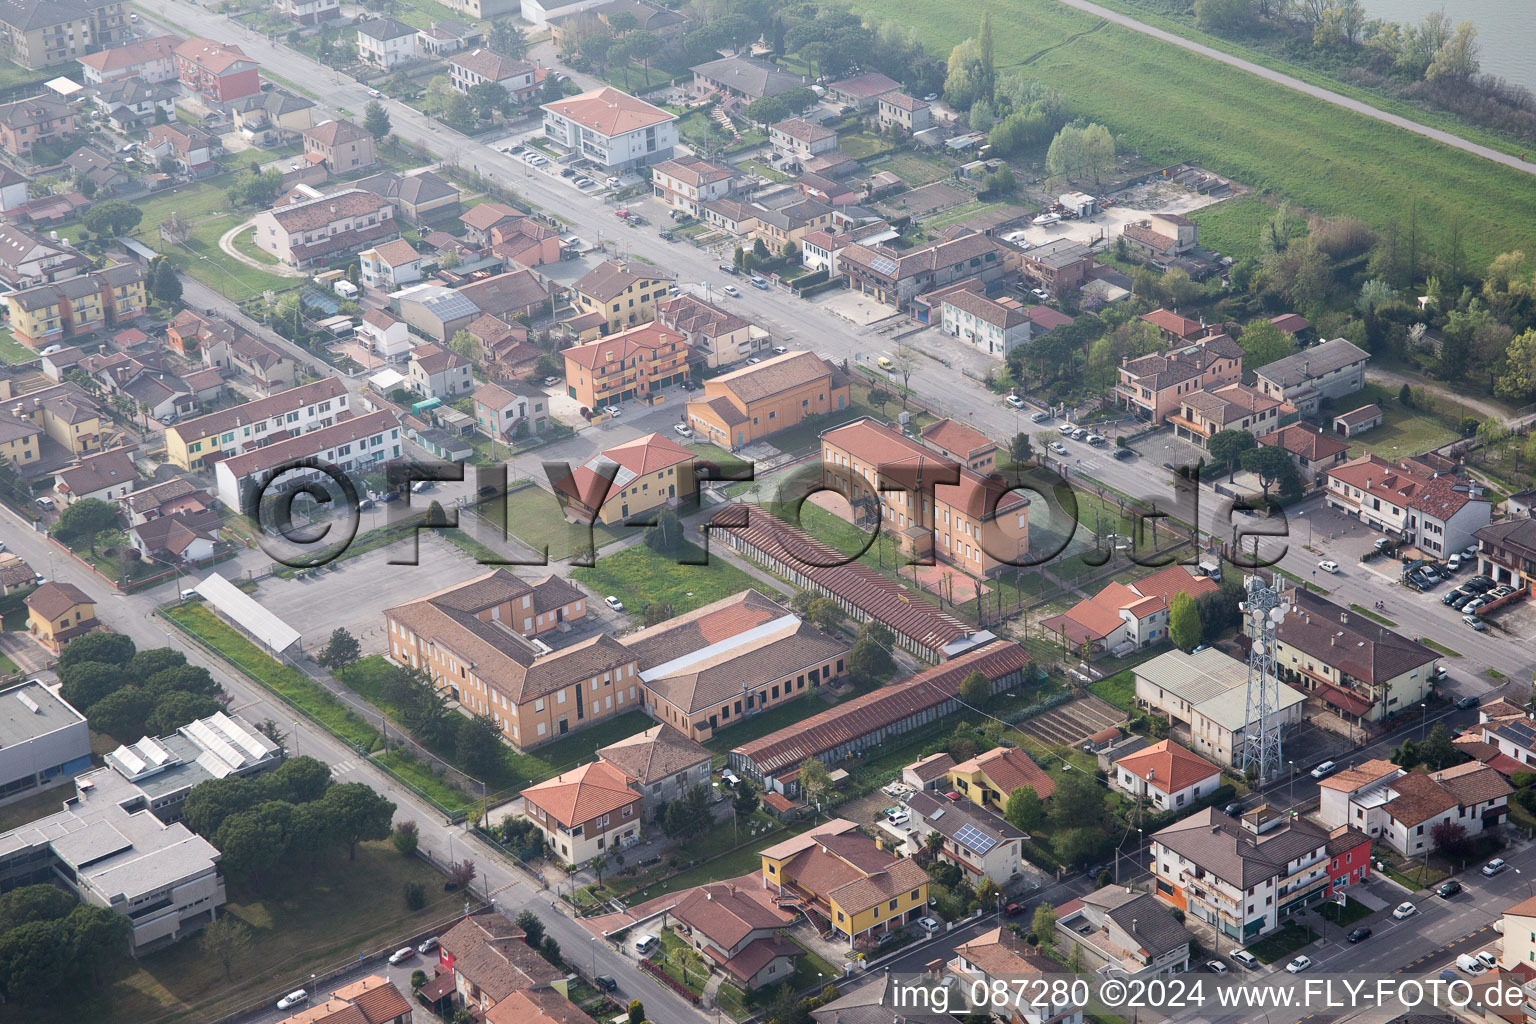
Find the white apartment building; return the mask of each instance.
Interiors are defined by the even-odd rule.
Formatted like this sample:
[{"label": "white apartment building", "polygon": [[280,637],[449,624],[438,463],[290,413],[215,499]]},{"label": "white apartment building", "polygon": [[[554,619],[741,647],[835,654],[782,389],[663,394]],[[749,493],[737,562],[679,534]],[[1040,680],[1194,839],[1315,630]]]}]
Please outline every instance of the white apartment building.
[{"label": "white apartment building", "polygon": [[671,207],[697,217],[702,216],[702,204],[723,198],[730,194],[735,178],[735,172],[728,167],[717,166],[695,156],[685,156],[657,163],[651,169],[654,195]]},{"label": "white apartment building", "polygon": [[[269,474],[305,459],[316,459],[349,474],[363,474],[387,461],[399,458],[402,452],[399,424],[394,415],[385,410],[359,416],[262,448],[220,461],[214,466],[218,497],[231,509],[244,509],[248,489],[263,483]],[[302,474],[323,479],[317,469]]]},{"label": "white apartment building", "polygon": [[544,133],[547,138],[610,171],[638,168],[670,158],[677,142],[676,115],[614,88],[607,86],[544,105]]},{"label": "white apartment building", "polygon": [[1433,830],[1438,823],[1453,822],[1464,827],[1470,837],[1501,824],[1507,813],[1507,800],[1512,788],[1496,769],[1475,761],[1434,772],[1412,772],[1377,758],[1321,781],[1319,819],[1328,826],[1350,825],[1408,857],[1418,856],[1434,847]]},{"label": "white apartment building", "polygon": [[394,207],[389,199],[360,189],[347,190],[287,204],[260,213],[253,220],[253,239],[258,247],[294,267],[303,267],[317,261],[361,250],[396,237],[399,233]]},{"label": "white apartment building", "polygon": [[457,54],[449,60],[449,81],[452,89],[467,95],[474,86],[487,82],[500,84],[515,101],[530,98],[536,87],[536,67],[528,61],[504,56],[489,49],[478,48]]},{"label": "white apartment building", "polygon": [[242,405],[178,423],[167,429],[169,443],[190,453],[189,463],[205,461],[215,450],[227,457],[263,446],[280,433],[285,440],[290,435],[301,434],[332,425],[350,409],[350,396],[340,379],[326,377]]},{"label": "white apartment building", "polygon": [[982,291],[973,289],[973,281],[940,291],[941,323],[944,332],[1001,361],[1016,347],[1031,344],[1033,324],[1021,302],[1011,298],[989,298]]},{"label": "white apartment building", "polygon": [[376,18],[359,25],[357,29],[357,43],[360,59],[376,66],[387,69],[415,60],[417,56],[417,29],[391,18]]}]

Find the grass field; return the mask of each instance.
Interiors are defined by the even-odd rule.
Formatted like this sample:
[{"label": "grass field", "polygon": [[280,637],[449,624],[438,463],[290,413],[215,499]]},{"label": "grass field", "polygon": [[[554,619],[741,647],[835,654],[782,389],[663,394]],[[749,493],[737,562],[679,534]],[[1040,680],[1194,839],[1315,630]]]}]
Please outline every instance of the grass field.
[{"label": "grass field", "polygon": [[[219,910],[248,924],[252,938],[250,949],[232,966],[230,981],[216,959],[203,955],[194,936],[136,961],[128,960],[118,974],[91,990],[97,997],[86,1002],[35,1008],[25,1019],[42,1024],[75,1024],[87,1020],[103,1024],[166,1024],[217,1019],[232,1010],[306,983],[310,974],[365,953],[396,944],[462,909],[462,895],[442,893],[441,877],[419,860],[405,860],[387,842],[361,844],[356,861],[349,861],[342,849],[297,883],[291,876],[274,880],[269,891],[245,891],[231,884],[228,903]],[[430,903],[420,912],[407,911],[401,893],[406,881],[424,885]]]},{"label": "grass field", "polygon": [[900,177],[907,185],[915,187],[938,181],[948,176],[951,169],[950,165],[941,159],[927,157],[917,153],[897,152],[880,158],[869,165],[872,170],[881,171],[889,171]]},{"label": "grass field", "polygon": [[599,555],[593,568],[574,568],[571,574],[585,586],[601,595],[617,595],[630,614],[642,618],[648,605],[655,603],[670,603],[675,614],[681,614],[751,587],[761,591],[770,589],[722,559],[713,559],[707,564],[679,564],[684,561],[704,562],[704,550],[688,542],[677,556],[660,555],[643,544],[636,544],[612,555]]},{"label": "grass field", "polygon": [[37,358],[36,353],[19,342],[9,330],[0,330],[0,361],[9,364],[17,364],[31,361]]},{"label": "grass field", "polygon": [[53,786],[0,807],[0,833],[8,832],[37,818],[60,811],[64,799],[75,796],[75,787],[66,780],[66,784]]},{"label": "grass field", "polygon": [[1135,702],[1135,681],[1133,673],[1129,670],[1125,670],[1096,681],[1088,687],[1091,693],[1125,711],[1129,712],[1134,710]]},{"label": "grass field", "polygon": [[232,245],[237,251],[262,263],[270,265],[280,265],[280,261],[271,254],[257,246],[248,232],[243,232],[232,239]]},{"label": "grass field", "polygon": [[1260,241],[1262,227],[1274,217],[1275,208],[1257,196],[1247,195],[1192,212],[1189,216],[1197,223],[1202,245],[1238,260],[1262,257],[1262,248]]},{"label": "grass field", "polygon": [[[1464,152],[1427,142],[1420,136],[1265,81],[1250,74],[1068,8],[1052,0],[1007,0],[992,9],[997,66],[1038,78],[1066,93],[1076,114],[1107,125],[1122,145],[1153,164],[1190,161],[1323,214],[1351,214],[1377,226],[1404,215],[1416,200],[1419,221],[1441,229],[1455,222],[1480,225],[1466,249],[1474,267],[1507,250],[1536,251],[1536,192],[1529,175]],[[976,33],[977,9],[929,0],[858,0],[853,7],[878,22],[896,24],[920,34],[931,51],[943,60],[953,45]]]},{"label": "grass field", "polygon": [[[506,497],[507,531],[537,550],[547,549],[549,560],[567,559],[577,547],[589,542],[587,527],[567,522],[554,495],[535,485],[510,492]],[[609,543],[622,537],[626,531],[612,529],[595,523],[591,528],[590,542],[599,550]],[[480,506],[482,516],[490,511],[490,504]]]},{"label": "grass field", "polygon": [[1389,460],[1425,453],[1457,440],[1457,433],[1434,416],[1422,411],[1406,408],[1398,401],[1397,394],[1375,384],[1367,384],[1359,394],[1350,399],[1351,403],[1358,402],[1358,406],[1374,403],[1381,405],[1384,415],[1383,424],[1351,439],[1347,457],[1352,459],[1369,452]]}]

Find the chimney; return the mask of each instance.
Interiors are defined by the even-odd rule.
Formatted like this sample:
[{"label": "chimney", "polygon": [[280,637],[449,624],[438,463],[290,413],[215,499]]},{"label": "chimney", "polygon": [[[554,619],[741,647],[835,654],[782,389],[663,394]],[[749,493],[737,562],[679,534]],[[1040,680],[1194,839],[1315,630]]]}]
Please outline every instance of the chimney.
[{"label": "chimney", "polygon": [[1138,932],[1138,919],[1133,917],[1131,926],[1131,930],[1134,934]]}]

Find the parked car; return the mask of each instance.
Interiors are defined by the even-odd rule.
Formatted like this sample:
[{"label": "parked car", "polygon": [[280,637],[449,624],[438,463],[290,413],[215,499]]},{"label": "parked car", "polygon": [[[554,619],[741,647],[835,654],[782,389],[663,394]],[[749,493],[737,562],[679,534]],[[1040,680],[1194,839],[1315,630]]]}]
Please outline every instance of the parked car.
[{"label": "parked car", "polygon": [[756,365],[762,362],[762,358],[753,356],[755,357],[749,357],[746,361],[746,365]]},{"label": "parked car", "polygon": [[1310,773],[1311,777],[1315,779],[1323,779],[1333,772],[1337,766],[1335,761],[1327,760],[1313,768]]},{"label": "parked car", "polygon": [[694,430],[685,424],[680,423],[674,425],[673,430],[680,436],[690,438],[694,436]]},{"label": "parked car", "polygon": [[1477,599],[1477,595],[1470,593],[1462,593],[1455,596],[1450,603],[1451,607],[1455,610],[1460,610],[1464,609],[1466,605]]},{"label": "parked car", "polygon": [[1485,593],[1490,590],[1494,589],[1497,585],[1491,578],[1484,576],[1477,576],[1467,581],[1462,585],[1473,589],[1477,593]]},{"label": "parked car", "polygon": [[604,603],[612,610],[616,612],[622,612],[626,609],[622,602],[615,595],[609,595],[604,598]]},{"label": "parked car", "polygon": [[611,405],[602,408],[600,411],[612,418],[617,418],[621,415],[621,411],[620,407]]},{"label": "parked car", "polygon": [[1495,876],[1505,870],[1508,866],[1504,859],[1500,858],[1494,858],[1481,869],[1483,875],[1489,877]]},{"label": "parked car", "polygon": [[391,954],[388,960],[390,965],[397,965],[417,954],[412,947],[406,946]]},{"label": "parked car", "polygon": [[614,992],[617,988],[617,982],[613,977],[606,975],[597,975],[594,979],[595,986],[606,992]]},{"label": "parked car", "polygon": [[1065,436],[1071,436],[1077,428],[1067,421],[1058,426],[1058,432]]},{"label": "parked car", "polygon": [[1030,291],[1034,297],[1042,302],[1048,301],[1050,298],[1050,294],[1046,290],[1039,288],[1035,288]]},{"label": "parked car", "polygon": [[1486,972],[1488,968],[1477,958],[1469,954],[1460,954],[1456,959],[1457,967],[1465,973],[1471,975],[1479,975]]},{"label": "parked car", "polygon": [[910,813],[904,809],[898,810],[894,810],[886,815],[892,825],[899,826],[903,825],[910,820]]},{"label": "parked car", "polygon": [[1086,436],[1087,443],[1094,446],[1102,446],[1107,443],[1107,439],[1101,435],[1091,433]]},{"label": "parked car", "polygon": [[1064,456],[1068,455],[1068,450],[1065,445],[1053,441],[1048,446],[1049,450],[1057,455]]},{"label": "parked car", "polygon": [[1324,559],[1318,562],[1318,568],[1330,574],[1336,574],[1339,570],[1339,566],[1336,561]]},{"label": "parked car", "polygon": [[1398,920],[1403,920],[1417,913],[1417,908],[1415,904],[1410,901],[1404,901],[1397,906],[1393,912],[1393,917]]},{"label": "parked car", "polygon": [[1440,898],[1450,898],[1460,893],[1462,889],[1461,883],[1457,880],[1451,879],[1443,883],[1437,888],[1436,893]]},{"label": "parked car", "polygon": [[1464,599],[1471,600],[1472,592],[1463,587],[1459,587],[1444,595],[1441,600],[1443,605],[1451,605],[1459,599]]},{"label": "parked car", "polygon": [[290,993],[279,999],[276,1004],[276,1008],[280,1010],[285,1010],[308,1000],[308,991],[300,989]]},{"label": "parked car", "polygon": [[1113,452],[1113,457],[1120,461],[1128,461],[1136,457],[1136,453],[1131,448],[1118,448]]},{"label": "parked car", "polygon": [[732,297],[740,297],[740,292],[734,285],[728,284],[722,288],[724,293]]},{"label": "parked car", "polygon": [[734,276],[739,274],[739,270],[734,265],[721,264],[717,266],[718,270],[728,275]]},{"label": "parked car", "polygon": [[1227,954],[1229,959],[1243,967],[1251,970],[1256,969],[1260,966],[1259,961],[1249,952],[1245,949],[1234,949]]},{"label": "parked car", "polygon": [[429,937],[417,946],[418,953],[425,954],[430,953],[438,948],[439,944],[439,937]]},{"label": "parked car", "polygon": [[1309,957],[1305,955],[1298,955],[1286,965],[1285,969],[1288,973],[1295,974],[1299,974],[1311,967],[1313,963]]},{"label": "parked car", "polygon": [[768,290],[770,286],[766,279],[759,277],[753,277],[751,280],[751,284],[755,287],[761,290]]},{"label": "parked car", "polygon": [[1478,707],[1480,703],[1480,698],[1474,695],[1470,695],[1464,697],[1457,701],[1455,706],[1461,710],[1469,710]]},{"label": "parked car", "polygon": [[647,957],[659,947],[659,940],[654,934],[644,934],[635,940],[634,947],[637,954],[641,957]]},{"label": "parked car", "polygon": [[40,509],[47,511],[54,510],[55,505],[52,499],[46,496],[36,498],[35,503]]},{"label": "parked car", "polygon": [[1467,614],[1463,616],[1463,622],[1477,632],[1484,632],[1488,628],[1486,623],[1473,614]]},{"label": "parked car", "polygon": [[1220,975],[1224,975],[1228,973],[1228,968],[1222,961],[1213,959],[1205,963],[1206,968],[1213,973]]},{"label": "parked car", "polygon": [[772,350],[775,355],[787,354],[790,350],[785,346],[775,346]]},{"label": "parked car", "polygon": [[895,362],[888,356],[882,355],[876,358],[876,365],[883,370],[890,371],[895,369]]},{"label": "parked car", "polygon": [[1048,414],[1042,411],[1036,411],[1031,414],[1030,419],[1032,423],[1042,423],[1050,418]]},{"label": "parked car", "polygon": [[1070,435],[1075,441],[1084,441],[1088,436],[1088,431],[1082,428],[1075,428]]},{"label": "parked car", "polygon": [[1022,915],[1025,909],[1025,905],[1021,903],[1010,903],[1005,906],[1004,913],[1008,916],[1017,916]]},{"label": "parked car", "polygon": [[1346,941],[1352,944],[1360,942],[1371,936],[1372,932],[1371,928],[1362,926],[1351,930],[1346,936]]},{"label": "parked car", "polygon": [[917,924],[930,936],[935,934],[939,931],[941,926],[937,920],[931,917],[924,917],[918,919]]},{"label": "parked car", "polygon": [[1461,567],[1462,561],[1461,556],[1459,554],[1452,554],[1446,561],[1446,567],[1449,571],[1454,572],[1458,571]]},{"label": "parked car", "polygon": [[1025,405],[1024,401],[1021,397],[1011,394],[1005,397],[1005,403],[1011,407],[1017,409],[1022,409]]},{"label": "parked car", "polygon": [[1475,954],[1476,958],[1486,966],[1489,970],[1493,970],[1497,968],[1499,964],[1498,957],[1490,950],[1481,950]]},{"label": "parked car", "polygon": [[543,379],[544,386],[557,386],[560,382],[560,378],[555,376],[548,376]]}]

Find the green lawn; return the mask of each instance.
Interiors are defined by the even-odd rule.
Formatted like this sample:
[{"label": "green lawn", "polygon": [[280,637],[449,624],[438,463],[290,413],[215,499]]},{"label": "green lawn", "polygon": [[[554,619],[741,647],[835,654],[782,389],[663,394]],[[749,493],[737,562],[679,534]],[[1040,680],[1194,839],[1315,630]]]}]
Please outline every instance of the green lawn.
[{"label": "green lawn", "polygon": [[257,246],[248,232],[244,232],[232,238],[232,245],[237,251],[262,263],[270,265],[281,265],[281,261],[271,254]]},{"label": "green lawn", "polygon": [[[701,961],[689,945],[670,928],[660,931],[661,951],[653,958],[672,979],[681,983],[696,995],[701,995],[710,973],[706,962]],[[694,966],[684,971],[684,958]]]},{"label": "green lawn", "polygon": [[[349,861],[343,848],[313,870],[279,876],[262,889],[229,884],[228,903],[219,910],[248,924],[252,938],[250,948],[234,962],[228,978],[215,958],[204,955],[195,936],[136,960],[127,960],[115,974],[82,992],[83,1001],[33,1008],[25,1019],[42,1024],[133,1024],[208,1021],[298,987],[314,972],[372,950],[395,946],[463,909],[463,895],[443,893],[440,876],[420,860],[402,858],[388,842],[361,844],[356,861]],[[406,882],[417,882],[425,888],[429,904],[421,911],[407,911],[400,895]]]},{"label": "green lawn", "polygon": [[1357,603],[1350,603],[1350,610],[1366,617],[1380,624],[1389,628],[1395,628],[1398,624],[1394,621]]},{"label": "green lawn", "polygon": [[1431,649],[1447,657],[1458,658],[1464,657],[1461,653],[1442,644],[1430,638],[1421,636],[1417,638],[1418,642]]},{"label": "green lawn", "polygon": [[[531,485],[506,494],[507,531],[540,552],[547,549],[549,560],[568,559],[576,548],[589,542],[587,527],[567,521],[554,495],[536,485]],[[607,544],[625,535],[625,531],[594,524],[591,528],[590,542],[600,551]],[[493,507],[490,502],[478,506],[481,517],[488,515]]]},{"label": "green lawn", "polygon": [[[1384,418],[1382,425],[1350,439],[1348,459],[1369,452],[1389,460],[1422,454],[1455,441],[1459,435],[1438,418],[1426,412],[1404,407],[1399,401],[1396,393],[1373,383],[1344,403],[1354,408],[1375,402],[1383,408]],[[1341,407],[1340,412],[1349,411]]]},{"label": "green lawn", "polygon": [[17,341],[12,333],[8,330],[0,330],[0,361],[9,364],[17,364],[33,361],[38,357],[36,352]]},{"label": "green lawn", "polygon": [[[1528,174],[1449,147],[1439,146],[1405,130],[1342,109],[1242,71],[1048,0],[1008,0],[992,10],[995,46],[1001,66],[1030,60],[1024,72],[1060,89],[1070,98],[1074,114],[1106,125],[1116,136],[1120,147],[1153,164],[1189,161],[1323,214],[1351,214],[1377,226],[1406,217],[1410,203],[1416,203],[1418,222],[1444,226],[1456,222],[1480,225],[1466,243],[1470,266],[1481,266],[1500,251],[1536,251],[1536,194]],[[932,54],[944,59],[952,46],[975,33],[980,12],[974,6],[928,0],[857,0],[852,7],[877,22],[919,33]],[[1126,104],[1134,96],[1157,98],[1154,103]],[[1429,188],[1429,182],[1456,182],[1454,188]]]},{"label": "green lawn", "polygon": [[1097,681],[1089,686],[1090,692],[1111,704],[1129,713],[1135,710],[1135,681],[1133,671],[1125,670]]},{"label": "green lawn", "polygon": [[59,76],[74,76],[81,70],[76,62],[51,66],[44,70],[29,70],[11,61],[0,59],[0,89],[9,89],[32,83],[40,83]]},{"label": "green lawn", "polygon": [[1257,196],[1249,195],[1229,200],[1192,212],[1188,215],[1197,223],[1201,245],[1238,260],[1261,257],[1263,251],[1260,239],[1262,227],[1274,217],[1275,208]]},{"label": "green lawn", "polygon": [[1269,964],[1288,957],[1316,939],[1318,935],[1310,929],[1287,921],[1281,929],[1247,946],[1247,950],[1262,962]]},{"label": "green lawn", "polygon": [[599,554],[594,567],[572,569],[572,576],[599,595],[616,595],[624,603],[629,614],[640,618],[651,603],[668,603],[677,615],[750,588],[769,589],[723,559],[713,559],[707,564],[678,564],[685,560],[704,562],[704,550],[686,541],[683,550],[674,556],[658,554],[642,544],[633,545],[615,554]]},{"label": "green lawn", "polygon": [[1000,207],[1003,204],[973,201],[921,218],[919,224],[925,233],[933,234],[958,223]]},{"label": "green lawn", "polygon": [[887,140],[868,132],[857,132],[840,135],[837,147],[854,160],[861,160],[882,154],[892,149],[892,143]]},{"label": "green lawn", "polygon": [[809,692],[801,696],[751,716],[732,720],[737,723],[716,731],[703,745],[717,755],[725,755],[732,749],[805,719],[830,706],[813,693]]},{"label": "green lawn", "polygon": [[941,159],[910,152],[892,152],[869,163],[870,169],[876,171],[889,171],[897,175],[909,186],[916,187],[934,182],[949,176],[952,166]]},{"label": "green lawn", "polygon": [[0,835],[44,816],[60,811],[64,800],[75,795],[75,787],[66,780],[66,784],[54,786],[0,807]]}]

